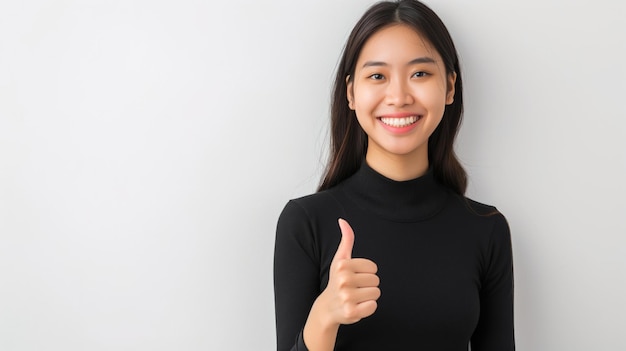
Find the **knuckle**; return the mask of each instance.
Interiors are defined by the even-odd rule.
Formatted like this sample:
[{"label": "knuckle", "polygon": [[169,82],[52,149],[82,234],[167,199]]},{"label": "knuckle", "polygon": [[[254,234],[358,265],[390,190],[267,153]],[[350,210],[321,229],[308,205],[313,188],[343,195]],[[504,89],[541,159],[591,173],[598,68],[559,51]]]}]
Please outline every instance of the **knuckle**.
[{"label": "knuckle", "polygon": [[344,289],[349,286],[349,278],[345,275],[339,275],[336,280],[337,285],[340,289]]},{"label": "knuckle", "polygon": [[348,262],[348,260],[342,259],[344,260],[339,260],[336,264],[336,270],[339,271],[343,271],[347,270]]},{"label": "knuckle", "polygon": [[[375,297],[376,295],[375,299],[376,301],[379,297],[380,299],[381,293],[381,292],[380,288],[376,287],[375,290]],[[376,303],[375,300],[374,302]]]},{"label": "knuckle", "polygon": [[345,305],[346,304],[350,301],[350,295],[347,291],[343,290],[340,290],[338,294],[338,297],[340,302]]},{"label": "knuckle", "polygon": [[374,276],[374,286],[378,287],[380,284],[380,278],[378,276]]},{"label": "knuckle", "polygon": [[359,319],[358,314],[358,313],[355,307],[350,305],[348,305],[344,307],[344,316],[347,320],[351,321],[355,321]]}]

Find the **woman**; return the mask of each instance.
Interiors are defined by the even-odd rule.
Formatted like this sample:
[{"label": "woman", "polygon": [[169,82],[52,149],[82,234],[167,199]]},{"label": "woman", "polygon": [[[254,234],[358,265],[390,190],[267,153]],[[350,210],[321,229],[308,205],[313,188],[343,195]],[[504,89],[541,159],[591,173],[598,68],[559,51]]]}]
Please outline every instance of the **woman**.
[{"label": "woman", "polygon": [[275,299],[279,350],[454,350],[490,351],[514,350],[513,315],[513,278],[510,234],[505,218],[494,208],[465,198],[466,174],[454,154],[453,144],[462,115],[462,81],[455,47],[444,25],[432,10],[416,0],[377,3],[365,13],[351,33],[338,68],[333,94],[331,114],[331,153],[328,167],[316,194],[290,201],[283,210],[278,222],[275,252]]}]

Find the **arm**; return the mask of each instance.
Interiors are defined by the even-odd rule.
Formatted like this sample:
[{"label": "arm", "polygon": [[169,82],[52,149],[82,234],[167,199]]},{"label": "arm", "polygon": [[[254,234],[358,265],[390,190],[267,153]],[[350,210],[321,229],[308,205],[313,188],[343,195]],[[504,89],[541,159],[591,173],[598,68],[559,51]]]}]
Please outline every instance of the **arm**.
[{"label": "arm", "polygon": [[304,211],[299,205],[292,201],[285,206],[279,218],[277,227],[274,258],[274,283],[276,322],[277,342],[278,350],[307,350],[303,341],[302,330],[313,303],[320,293],[320,266],[319,257],[309,220]]},{"label": "arm", "polygon": [[[278,225],[275,254],[275,300],[277,324],[277,333],[279,350],[287,350],[293,342],[290,337],[298,335],[295,346],[291,350],[329,351],[334,349],[337,334],[340,324],[352,324],[373,313],[377,306],[376,301],[380,295],[379,280],[376,274],[377,267],[372,261],[360,258],[355,259],[351,258],[354,239],[354,233],[346,220],[338,220],[341,231],[341,241],[330,264],[329,281],[327,286],[320,295],[320,266],[314,236],[303,210],[291,201],[282,212]],[[298,332],[304,323],[303,332]]]},{"label": "arm", "polygon": [[505,218],[500,214],[495,214],[496,218],[491,236],[486,263],[486,270],[483,276],[480,294],[480,319],[471,340],[472,351],[515,351],[513,309],[513,267],[510,231]]}]

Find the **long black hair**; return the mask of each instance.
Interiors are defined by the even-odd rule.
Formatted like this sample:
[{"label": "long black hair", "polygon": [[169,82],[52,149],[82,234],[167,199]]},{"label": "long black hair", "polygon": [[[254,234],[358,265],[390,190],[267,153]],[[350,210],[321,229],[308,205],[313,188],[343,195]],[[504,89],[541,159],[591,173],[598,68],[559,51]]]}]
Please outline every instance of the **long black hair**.
[{"label": "long black hair", "polygon": [[442,184],[462,196],[467,188],[467,174],[457,159],[453,147],[454,141],[461,122],[463,109],[462,80],[457,53],[449,32],[438,16],[427,6],[417,0],[381,1],[368,9],[352,30],[344,49],[337,71],[331,101],[331,143],[328,163],[318,191],[330,188],[352,175],[359,169],[367,151],[368,138],[356,119],[355,113],[347,104],[347,85],[346,78],[352,79],[360,52],[368,39],[375,33],[385,27],[395,24],[401,24],[409,26],[430,42],[442,58],[447,74],[456,73],[454,102],[446,106],[442,120],[428,140],[428,160],[436,179]]}]

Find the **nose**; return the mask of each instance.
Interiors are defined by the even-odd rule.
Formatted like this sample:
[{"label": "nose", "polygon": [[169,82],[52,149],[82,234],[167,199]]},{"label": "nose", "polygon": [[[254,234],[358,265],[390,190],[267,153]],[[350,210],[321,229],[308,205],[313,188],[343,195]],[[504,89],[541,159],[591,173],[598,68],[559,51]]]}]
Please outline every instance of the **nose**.
[{"label": "nose", "polygon": [[400,107],[412,104],[415,101],[412,95],[407,82],[401,79],[396,79],[390,81],[387,86],[386,91],[386,96],[385,100],[387,104],[395,106]]}]

